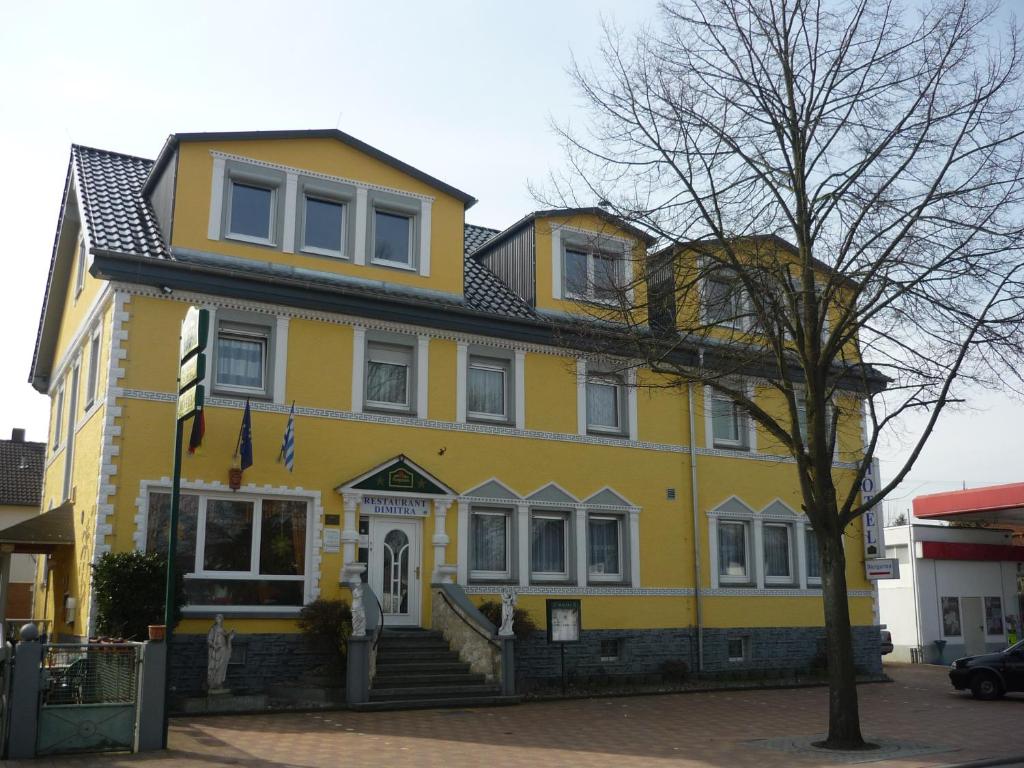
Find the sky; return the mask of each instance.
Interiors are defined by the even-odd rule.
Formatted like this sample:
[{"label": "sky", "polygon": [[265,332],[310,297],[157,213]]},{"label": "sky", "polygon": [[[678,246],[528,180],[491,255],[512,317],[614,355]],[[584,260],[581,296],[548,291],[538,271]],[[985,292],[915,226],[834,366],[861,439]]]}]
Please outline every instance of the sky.
[{"label": "sky", "polygon": [[[596,58],[602,15],[629,29],[654,20],[655,0],[521,0],[515,3],[439,0],[429,3],[367,2],[121,3],[117,2],[19,3],[6,8],[0,34],[0,254],[6,269],[1,284],[0,436],[7,437],[12,427],[26,427],[29,440],[44,440],[49,404],[27,382],[71,142],[153,158],[171,132],[339,128],[479,198],[466,217],[469,223],[503,228],[538,206],[527,187],[563,165],[563,155],[550,121],[580,120],[579,102],[566,73],[571,51],[584,61]],[[913,494],[1023,480],[1024,403],[996,394],[975,392],[966,411],[945,417],[906,483],[896,493],[891,505],[908,505]],[[901,463],[907,448],[893,443],[882,457],[883,481]]]}]

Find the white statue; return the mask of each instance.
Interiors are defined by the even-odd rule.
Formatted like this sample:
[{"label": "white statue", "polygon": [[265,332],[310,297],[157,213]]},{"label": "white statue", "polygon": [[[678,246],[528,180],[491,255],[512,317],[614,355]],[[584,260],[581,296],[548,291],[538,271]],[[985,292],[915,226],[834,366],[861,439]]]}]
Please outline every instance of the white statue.
[{"label": "white statue", "polygon": [[217,614],[207,636],[208,657],[207,690],[211,693],[223,691],[228,665],[232,651],[232,644],[236,630],[226,631],[223,625],[224,618],[222,614]]},{"label": "white statue", "polygon": [[514,614],[516,603],[516,594],[511,588],[504,588],[501,592],[502,605],[501,624],[498,634],[503,637],[509,637],[513,635],[513,630]]},{"label": "white statue", "polygon": [[363,637],[366,633],[366,616],[363,601],[363,589],[361,581],[355,581],[351,584],[352,596],[352,604],[351,608],[352,620],[352,635],[356,637]]}]

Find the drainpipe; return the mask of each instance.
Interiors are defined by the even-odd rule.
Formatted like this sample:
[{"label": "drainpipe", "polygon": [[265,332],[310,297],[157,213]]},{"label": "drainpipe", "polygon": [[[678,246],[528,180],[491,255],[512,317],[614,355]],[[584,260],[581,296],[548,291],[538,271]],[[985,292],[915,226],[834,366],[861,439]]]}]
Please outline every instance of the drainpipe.
[{"label": "drainpipe", "polygon": [[920,615],[922,608],[919,600],[916,546],[914,535],[914,525],[908,521],[908,557],[911,574],[911,579],[916,640],[918,649],[918,663],[924,663],[924,643],[921,634],[921,628]]},{"label": "drainpipe", "polygon": [[[692,519],[693,517],[694,579],[698,651],[698,672],[704,672],[703,613],[703,598],[701,588],[702,559],[701,554],[701,538],[698,499],[698,476],[696,450],[694,390],[693,382],[688,382],[689,445]],[[700,365],[703,369],[703,349],[700,349]]]}]

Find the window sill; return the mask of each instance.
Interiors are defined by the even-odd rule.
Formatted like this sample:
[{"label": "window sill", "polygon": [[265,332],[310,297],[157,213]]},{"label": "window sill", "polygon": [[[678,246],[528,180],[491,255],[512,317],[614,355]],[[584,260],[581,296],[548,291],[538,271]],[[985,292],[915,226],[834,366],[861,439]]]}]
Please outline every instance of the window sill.
[{"label": "window sill", "polygon": [[257,391],[231,388],[220,385],[214,385],[211,395],[216,396],[239,398],[246,398],[261,401],[272,401],[272,395],[264,391]]},{"label": "window sill", "polygon": [[509,427],[514,425],[512,421],[507,417],[491,417],[484,415],[480,415],[467,413],[466,421],[469,423]]},{"label": "window sill", "polygon": [[587,586],[611,586],[626,587],[630,586],[625,579],[621,577],[607,578],[595,578],[593,575],[588,578]]},{"label": "window sill", "polygon": [[713,442],[712,446],[714,450],[723,450],[749,453],[751,450],[749,446],[741,444]]},{"label": "window sill", "polygon": [[412,273],[416,273],[418,271],[418,267],[407,263],[375,259],[371,259],[369,263],[373,266],[377,266],[386,268],[395,269]]},{"label": "window sill", "polygon": [[210,618],[220,613],[231,619],[257,619],[280,618],[292,619],[300,614],[302,607],[288,607],[282,606],[262,608],[253,606],[187,606],[182,608],[182,618]]},{"label": "window sill", "polygon": [[736,588],[745,589],[756,588],[757,585],[753,582],[748,580],[725,580],[728,578],[720,576],[719,579],[719,588]]},{"label": "window sill", "polygon": [[469,584],[476,585],[487,585],[500,586],[513,585],[518,586],[518,580],[508,576],[490,576],[476,575],[471,573],[469,577]]},{"label": "window sill", "polygon": [[587,428],[587,434],[592,436],[613,438],[628,439],[628,433],[618,430],[597,428],[589,426]]},{"label": "window sill", "polygon": [[250,245],[256,245],[264,247],[276,249],[278,247],[276,242],[272,240],[228,232],[224,235],[224,239],[244,243]]},{"label": "window sill", "polygon": [[412,418],[416,416],[415,412],[407,407],[390,407],[386,405],[382,405],[370,403],[364,403],[363,412],[385,415],[389,415]]},{"label": "window sill", "polygon": [[349,256],[340,251],[334,251],[327,249],[322,249],[310,246],[309,247],[303,246],[299,252],[303,255],[326,257],[334,260],[347,262],[351,260]]}]

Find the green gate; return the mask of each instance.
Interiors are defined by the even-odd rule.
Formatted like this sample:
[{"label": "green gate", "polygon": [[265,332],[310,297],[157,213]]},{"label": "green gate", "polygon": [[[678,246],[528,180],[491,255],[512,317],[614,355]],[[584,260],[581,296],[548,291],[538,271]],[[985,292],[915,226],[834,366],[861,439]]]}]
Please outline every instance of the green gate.
[{"label": "green gate", "polygon": [[98,643],[94,644],[49,644],[45,646],[40,673],[40,696],[36,754],[40,756],[86,752],[129,751],[134,748],[141,645],[134,643]]}]

